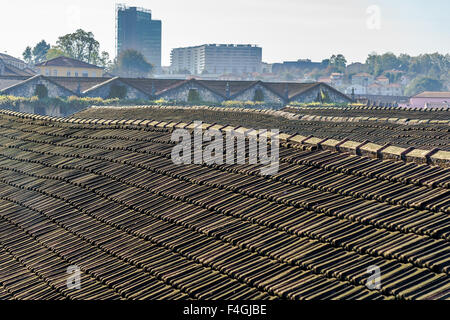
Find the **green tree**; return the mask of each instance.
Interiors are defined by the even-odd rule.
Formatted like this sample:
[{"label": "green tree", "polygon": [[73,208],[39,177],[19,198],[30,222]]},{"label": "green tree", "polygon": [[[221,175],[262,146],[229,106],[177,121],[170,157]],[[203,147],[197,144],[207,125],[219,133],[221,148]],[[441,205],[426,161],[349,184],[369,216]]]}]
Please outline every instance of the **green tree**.
[{"label": "green tree", "polygon": [[49,44],[44,40],[43,40],[37,44],[36,45],[33,49],[32,51],[33,59],[34,63],[38,63],[43,62],[46,58],[47,53],[50,48],[50,44]]},{"label": "green tree", "polygon": [[392,52],[388,52],[381,55],[380,60],[381,68],[381,72],[383,72],[387,70],[398,69],[398,68],[400,65],[400,63],[398,59],[395,54],[391,53]]},{"label": "green tree", "polygon": [[330,102],[330,99],[328,93],[321,88],[317,95],[315,102],[326,103]]},{"label": "green tree", "polygon": [[426,77],[419,77],[415,79],[406,87],[405,92],[406,96],[412,96],[425,91],[441,91],[443,87],[442,81]]},{"label": "green tree", "polygon": [[260,89],[256,89],[254,93],[254,97],[253,101],[256,102],[264,102],[264,94],[262,90]]},{"label": "green tree", "polygon": [[194,89],[190,89],[188,93],[188,102],[193,103],[199,102],[201,101],[200,96],[198,92],[198,90]]},{"label": "green tree", "polygon": [[56,47],[53,47],[49,50],[48,51],[46,57],[47,60],[49,60],[62,56],[70,57],[70,55],[69,55],[65,52]]},{"label": "green tree", "polygon": [[99,52],[99,42],[95,40],[94,36],[92,32],[87,32],[81,29],[77,29],[74,33],[67,34],[58,38],[56,45],[56,48],[61,51],[66,55],[75,59],[86,62],[86,63],[97,64],[99,63],[101,56]]},{"label": "green tree", "polygon": [[339,55],[332,55],[329,61],[329,65],[333,68],[333,71],[340,72],[346,71],[345,70],[347,62],[346,58],[341,54],[337,54]]},{"label": "green tree", "polygon": [[102,51],[99,58],[99,64],[100,66],[105,68],[108,69],[110,68],[112,63],[110,59],[109,53],[105,51]]},{"label": "green tree", "polygon": [[35,88],[35,90],[34,95],[38,97],[39,99],[43,99],[48,97],[48,90],[46,86],[42,84],[37,84]]},{"label": "green tree", "polygon": [[330,64],[330,59],[323,59],[321,63],[321,64],[323,68],[327,68]]},{"label": "green tree", "polygon": [[111,99],[117,98],[121,99],[125,99],[125,98],[127,94],[127,87],[118,85],[112,85],[110,89],[110,92],[108,98]]},{"label": "green tree", "polygon": [[33,60],[33,56],[31,47],[29,46],[27,46],[22,55],[24,60],[27,64],[31,64]]},{"label": "green tree", "polygon": [[153,68],[151,64],[147,62],[144,56],[139,52],[135,50],[124,50],[120,55],[111,70],[111,72],[117,75],[124,77],[146,77],[152,72]]}]

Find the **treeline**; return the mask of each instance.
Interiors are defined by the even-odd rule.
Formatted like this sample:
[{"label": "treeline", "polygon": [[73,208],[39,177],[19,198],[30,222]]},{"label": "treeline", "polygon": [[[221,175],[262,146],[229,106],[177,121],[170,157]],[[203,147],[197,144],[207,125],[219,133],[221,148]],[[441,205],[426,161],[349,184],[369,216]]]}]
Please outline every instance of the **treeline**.
[{"label": "treeline", "polygon": [[450,54],[443,55],[438,53],[426,54],[422,54],[418,56],[412,56],[405,54],[401,54],[398,56],[390,52],[379,55],[374,53],[369,55],[366,61],[369,73],[373,74],[374,76],[378,76],[389,70],[397,70],[402,71],[408,74],[413,74],[433,78],[439,80],[448,80],[450,75]]},{"label": "treeline", "polygon": [[100,44],[95,38],[93,33],[79,29],[74,32],[59,37],[55,45],[52,45],[43,40],[38,43],[34,46],[27,46],[22,55],[25,62],[31,65],[62,56],[68,57],[105,68],[105,71],[118,76],[127,77],[145,77],[150,75],[153,71],[153,67],[145,58],[141,53],[135,50],[125,50],[112,62],[107,51],[100,51]]}]

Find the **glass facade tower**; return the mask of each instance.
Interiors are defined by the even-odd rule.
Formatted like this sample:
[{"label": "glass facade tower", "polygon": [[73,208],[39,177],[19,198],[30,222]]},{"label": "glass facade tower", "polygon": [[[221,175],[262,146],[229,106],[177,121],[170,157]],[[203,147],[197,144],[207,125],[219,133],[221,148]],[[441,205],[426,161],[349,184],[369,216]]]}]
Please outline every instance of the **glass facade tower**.
[{"label": "glass facade tower", "polygon": [[142,53],[146,60],[153,65],[157,72],[161,67],[161,49],[162,27],[161,20],[152,20],[152,12],[146,9],[134,7],[130,7],[123,5],[117,5],[116,12],[116,43],[117,57],[122,52],[129,49],[133,49]]}]

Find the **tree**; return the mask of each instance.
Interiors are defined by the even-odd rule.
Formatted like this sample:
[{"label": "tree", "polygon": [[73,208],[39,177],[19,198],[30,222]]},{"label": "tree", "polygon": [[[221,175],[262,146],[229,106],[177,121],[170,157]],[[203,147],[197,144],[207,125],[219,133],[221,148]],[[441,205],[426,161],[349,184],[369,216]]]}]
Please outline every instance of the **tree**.
[{"label": "tree", "polygon": [[110,68],[112,63],[110,59],[109,53],[105,51],[103,51],[100,56],[99,59],[99,64],[100,66],[105,68],[108,69]]},{"label": "tree", "polygon": [[415,79],[407,86],[405,90],[405,94],[408,96],[412,96],[425,91],[441,91],[443,87],[443,85],[441,81],[434,79],[426,77],[419,77]]},{"label": "tree", "polygon": [[45,85],[41,84],[37,84],[35,88],[34,96],[37,96],[39,100],[40,99],[43,99],[48,97],[48,90]]},{"label": "tree", "polygon": [[264,100],[264,94],[262,90],[263,89],[256,89],[254,93],[254,96],[253,101],[256,102],[263,102]]},{"label": "tree", "polygon": [[66,55],[75,59],[86,62],[86,63],[97,64],[100,62],[101,55],[99,53],[99,42],[95,40],[94,36],[92,32],[87,32],[81,29],[77,29],[74,33],[67,34],[58,38],[56,48],[61,51]]},{"label": "tree", "polygon": [[37,44],[36,45],[33,49],[32,51],[33,59],[34,63],[38,63],[43,62],[46,58],[47,53],[50,48],[50,44],[49,44],[45,42],[47,41],[43,40]]},{"label": "tree", "polygon": [[31,47],[29,46],[27,46],[22,55],[23,55],[24,60],[27,64],[31,64],[33,60],[33,56]]},{"label": "tree", "polygon": [[70,57],[68,54],[56,47],[53,47],[49,50],[48,51],[46,57],[47,60],[49,60],[62,56]]},{"label": "tree", "polygon": [[194,89],[190,89],[188,93],[188,97],[187,101],[191,103],[193,103],[200,102],[201,100],[200,96],[198,92],[198,90]]},{"label": "tree", "polygon": [[332,55],[329,61],[329,65],[333,68],[333,71],[341,72],[345,71],[347,61],[345,57],[341,54],[337,54],[339,55]]},{"label": "tree", "polygon": [[323,59],[321,63],[321,64],[324,69],[328,67],[330,64],[330,59]]},{"label": "tree", "polygon": [[400,62],[397,58],[396,55],[390,52],[388,52],[381,55],[380,59],[382,72],[386,71],[387,70],[398,69],[401,63]]},{"label": "tree", "polygon": [[151,64],[147,62],[144,56],[139,52],[135,50],[126,50],[121,53],[111,70],[111,72],[117,75],[124,77],[146,77],[152,72],[153,68]]},{"label": "tree", "polygon": [[118,85],[112,85],[110,89],[110,92],[108,98],[111,99],[117,98],[121,99],[125,99],[125,98],[127,94],[127,87]]}]

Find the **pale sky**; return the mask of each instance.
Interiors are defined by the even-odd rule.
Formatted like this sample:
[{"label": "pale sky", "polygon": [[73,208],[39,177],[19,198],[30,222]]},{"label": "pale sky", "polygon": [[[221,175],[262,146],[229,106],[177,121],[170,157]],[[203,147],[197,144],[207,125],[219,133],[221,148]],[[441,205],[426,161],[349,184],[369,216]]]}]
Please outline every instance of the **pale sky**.
[{"label": "pale sky", "polygon": [[171,48],[213,43],[257,44],[263,48],[263,61],[270,63],[303,58],[319,61],[338,53],[344,54],[349,62],[364,61],[370,52],[384,53],[388,51],[413,55],[436,52],[445,54],[450,52],[450,0],[222,0],[119,0],[0,0],[0,51],[19,57],[27,45],[33,46],[42,39],[54,45],[59,36],[72,32],[79,28],[92,32],[101,45],[101,49],[109,52],[111,57],[115,57],[115,3],[124,3],[133,6],[141,6],[152,10],[154,18],[162,20],[163,35],[163,65],[169,65]]}]

